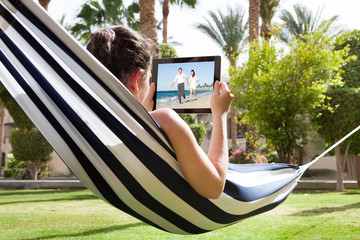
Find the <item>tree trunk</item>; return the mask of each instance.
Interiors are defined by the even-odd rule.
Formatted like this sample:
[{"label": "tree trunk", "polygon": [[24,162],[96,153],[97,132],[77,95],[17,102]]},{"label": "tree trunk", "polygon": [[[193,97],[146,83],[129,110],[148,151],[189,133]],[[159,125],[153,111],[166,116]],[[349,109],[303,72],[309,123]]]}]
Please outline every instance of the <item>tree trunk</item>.
[{"label": "tree trunk", "polygon": [[48,10],[48,6],[50,2],[50,0],[39,0],[40,5],[47,11]]},{"label": "tree trunk", "polygon": [[155,0],[141,0],[139,1],[140,5],[140,30],[143,36],[144,36],[151,39],[156,43],[157,43],[157,25],[155,17]]},{"label": "tree trunk", "polygon": [[352,142],[352,139],[350,139],[347,143],[347,144],[344,155],[344,161],[342,163],[342,171],[346,170],[345,169],[346,164],[348,159],[349,154],[349,150]]},{"label": "tree trunk", "polygon": [[337,181],[336,190],[338,191],[342,191],[344,190],[343,175],[341,160],[341,158],[340,145],[336,146],[335,149],[336,162],[337,170]]},{"label": "tree trunk", "polygon": [[28,161],[26,164],[29,170],[30,179],[31,177],[34,180],[38,180],[38,175],[41,170],[41,165],[36,163],[37,162]]},{"label": "tree trunk", "polygon": [[5,122],[6,109],[3,106],[0,111],[0,154],[1,152],[0,159],[0,169],[2,165],[2,156],[4,141]]},{"label": "tree trunk", "polygon": [[235,153],[237,149],[237,127],[236,114],[236,110],[232,109],[230,111],[230,116],[231,138],[231,144],[233,153]]},{"label": "tree trunk", "polygon": [[153,58],[158,58],[160,54],[160,49],[157,40],[157,23],[155,17],[155,0],[141,0],[139,1],[140,7],[140,31],[143,36],[152,40],[154,44],[153,45],[152,50],[153,54]]},{"label": "tree trunk", "polygon": [[260,0],[249,0],[249,42],[251,42],[258,39],[259,31],[259,26],[260,8]]},{"label": "tree trunk", "polygon": [[162,14],[163,12],[163,43],[167,43],[167,29],[168,23],[169,7],[169,0],[164,0],[163,5]]},{"label": "tree trunk", "polygon": [[[249,0],[249,42],[256,41],[258,40],[259,30],[260,7],[260,0]],[[251,125],[247,126],[247,135],[250,136],[246,138],[246,151],[247,153],[256,151],[254,146],[255,142],[254,139],[252,139],[256,130],[255,126],[249,126]]]}]

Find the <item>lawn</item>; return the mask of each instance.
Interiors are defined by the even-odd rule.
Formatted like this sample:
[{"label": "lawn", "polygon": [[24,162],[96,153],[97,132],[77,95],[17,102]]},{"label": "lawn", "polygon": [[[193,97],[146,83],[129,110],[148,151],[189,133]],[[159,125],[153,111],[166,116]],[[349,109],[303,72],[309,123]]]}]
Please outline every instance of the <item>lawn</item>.
[{"label": "lawn", "polygon": [[172,235],[149,226],[101,201],[88,190],[0,190],[0,239],[79,239],[211,239],[353,239],[360,239],[360,190],[342,192],[320,191],[295,191],[283,204],[271,211],[243,221],[232,226],[205,234],[190,236]]}]

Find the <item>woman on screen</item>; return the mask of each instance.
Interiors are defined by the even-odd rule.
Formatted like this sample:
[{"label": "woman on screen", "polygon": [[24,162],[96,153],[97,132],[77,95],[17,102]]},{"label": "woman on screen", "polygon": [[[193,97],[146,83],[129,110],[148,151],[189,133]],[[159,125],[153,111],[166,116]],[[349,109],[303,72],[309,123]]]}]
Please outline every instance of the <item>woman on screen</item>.
[{"label": "woman on screen", "polygon": [[192,102],[192,94],[193,92],[195,96],[195,100],[197,100],[196,87],[197,82],[199,82],[199,80],[197,78],[194,70],[191,70],[190,85],[190,102]]},{"label": "woman on screen", "polygon": [[155,89],[155,84],[149,85],[150,72],[152,60],[151,46],[148,41],[135,31],[122,26],[119,26],[111,28],[103,29],[96,32],[91,35],[87,49],[109,69],[150,112],[149,113],[168,137],[176,155],[176,159],[185,178],[192,188],[201,195],[207,198],[218,198],[222,192],[224,187],[228,168],[228,150],[226,125],[227,121],[227,114],[233,97],[226,83],[216,81],[211,101],[211,106],[213,122],[212,136],[208,153],[206,154],[198,144],[191,130],[184,120],[173,110],[166,108],[151,111],[152,107],[149,103],[151,102]]}]

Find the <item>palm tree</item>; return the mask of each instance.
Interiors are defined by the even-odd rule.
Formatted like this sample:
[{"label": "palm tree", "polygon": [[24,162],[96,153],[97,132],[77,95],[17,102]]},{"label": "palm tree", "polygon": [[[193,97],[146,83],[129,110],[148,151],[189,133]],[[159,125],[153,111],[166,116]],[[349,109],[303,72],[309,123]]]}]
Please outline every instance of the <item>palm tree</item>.
[{"label": "palm tree", "polygon": [[279,5],[280,0],[261,0],[260,9],[260,16],[262,20],[261,31],[260,29],[261,35],[261,36],[265,38],[265,40],[269,40],[271,37],[271,21],[274,16]]},{"label": "palm tree", "polygon": [[140,6],[140,31],[144,37],[150,38],[153,42],[152,47],[153,57],[157,59],[160,55],[160,49],[157,38],[157,32],[158,26],[157,22],[155,18],[155,0],[139,0]]},{"label": "palm tree", "polygon": [[[222,49],[229,62],[232,67],[236,67],[236,61],[241,51],[241,46],[246,42],[247,38],[248,23],[244,21],[244,12],[241,8],[237,8],[233,9],[228,7],[226,15],[220,11],[215,12],[211,11],[208,13],[210,17],[211,21],[205,18],[207,24],[197,24],[196,27],[200,30],[206,34],[218,44]],[[235,112],[232,108],[230,116],[231,122],[231,128],[232,150],[235,151],[237,147],[237,124],[235,118]]]},{"label": "palm tree", "polygon": [[292,34],[297,38],[302,39],[304,38],[302,36],[311,32],[319,30],[320,26],[324,25],[325,29],[328,29],[332,23],[338,19],[338,15],[336,15],[327,20],[321,20],[321,15],[324,8],[319,8],[315,14],[304,5],[297,4],[293,6],[295,14],[294,16],[290,11],[286,10],[281,11],[280,19],[284,21],[285,27],[281,33],[280,37],[283,41],[288,42],[290,41]]},{"label": "palm tree", "polygon": [[247,41],[246,34],[248,27],[248,23],[244,21],[244,16],[245,12],[238,8],[233,9],[228,7],[226,15],[220,11],[215,12],[213,11],[209,11],[209,15],[213,23],[208,19],[205,18],[207,24],[197,24],[196,27],[207,35],[215,41],[222,49],[225,55],[229,61],[231,66],[236,66],[236,61],[241,51],[241,46]]},{"label": "palm tree", "polygon": [[140,5],[140,30],[143,35],[151,39],[156,43],[157,43],[157,22],[155,18],[155,0],[141,0],[139,1]]},{"label": "palm tree", "polygon": [[168,17],[170,9],[170,4],[176,5],[180,5],[180,7],[186,6],[194,9],[198,1],[196,0],[162,0],[160,1],[162,4],[163,22],[163,43],[167,43],[167,33]]},{"label": "palm tree", "polygon": [[139,4],[135,3],[131,4],[128,8],[125,8],[122,0],[102,0],[101,4],[98,0],[87,0],[81,7],[80,11],[77,15],[79,22],[70,28],[71,33],[81,41],[86,44],[92,32],[94,27],[103,27],[111,25],[123,24],[124,18],[127,22],[128,26],[134,28],[135,30],[139,30],[139,21],[135,20],[134,13],[139,13],[140,9]]},{"label": "palm tree", "polygon": [[[249,42],[257,41],[258,40],[259,32],[259,28],[260,8],[261,4],[260,0],[249,0]],[[247,133],[246,142],[246,151],[247,153],[256,151],[255,150],[255,146],[254,145],[255,141],[253,141],[253,137],[256,130],[255,126],[249,125],[247,125],[246,128]]]},{"label": "palm tree", "polygon": [[249,0],[249,42],[251,42],[258,39],[259,31],[259,26],[260,8],[260,0]]}]

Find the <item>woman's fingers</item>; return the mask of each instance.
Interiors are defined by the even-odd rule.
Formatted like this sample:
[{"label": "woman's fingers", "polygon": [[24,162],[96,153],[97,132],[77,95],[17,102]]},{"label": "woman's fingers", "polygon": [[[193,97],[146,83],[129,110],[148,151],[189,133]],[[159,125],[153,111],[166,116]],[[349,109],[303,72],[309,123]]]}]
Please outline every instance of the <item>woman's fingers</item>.
[{"label": "woman's fingers", "polygon": [[260,156],[257,160],[256,162],[257,164],[268,163],[267,159],[263,156]]},{"label": "woman's fingers", "polygon": [[220,82],[217,80],[216,79],[213,92],[217,94],[218,96],[220,93]]}]

